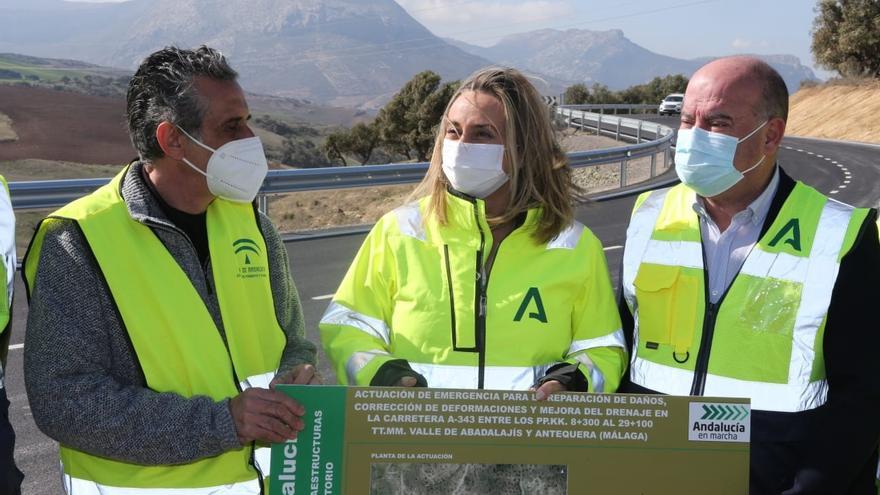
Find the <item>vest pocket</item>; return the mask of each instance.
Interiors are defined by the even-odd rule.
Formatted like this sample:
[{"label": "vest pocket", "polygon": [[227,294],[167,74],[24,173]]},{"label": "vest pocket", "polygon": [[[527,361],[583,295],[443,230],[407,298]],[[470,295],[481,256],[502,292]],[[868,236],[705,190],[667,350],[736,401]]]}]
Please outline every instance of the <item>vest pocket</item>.
[{"label": "vest pocket", "polygon": [[699,304],[698,297],[702,295],[698,277],[686,273],[679,267],[642,263],[633,283],[636,293],[640,347],[644,344],[646,349],[657,349],[661,346],[671,346],[674,353],[683,355],[689,351],[693,340]]}]

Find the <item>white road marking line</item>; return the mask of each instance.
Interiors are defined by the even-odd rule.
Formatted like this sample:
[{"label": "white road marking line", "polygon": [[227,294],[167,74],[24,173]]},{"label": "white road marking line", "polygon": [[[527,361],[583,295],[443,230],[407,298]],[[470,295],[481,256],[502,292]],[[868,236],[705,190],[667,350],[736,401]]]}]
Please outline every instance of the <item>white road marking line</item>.
[{"label": "white road marking line", "polygon": [[844,185],[842,185],[838,187],[840,188],[838,189],[844,189],[848,186]]},{"label": "white road marking line", "polygon": [[836,166],[840,168],[844,168],[844,165],[840,163],[837,163]]},{"label": "white road marking line", "polygon": [[836,161],[831,161],[831,163],[835,165],[839,165],[840,164]]},{"label": "white road marking line", "polygon": [[613,246],[609,246],[604,248],[604,251],[610,251],[614,250],[621,249],[624,247],[619,245],[615,245]]},{"label": "white road marking line", "polygon": [[825,157],[826,162],[827,161],[831,161],[831,158],[829,157]]},{"label": "white road marking line", "polygon": [[9,346],[9,350],[14,350],[21,349],[25,346],[24,345],[23,343],[19,344],[14,344]]},{"label": "white road marking line", "polygon": [[850,184],[851,181],[850,180],[846,180],[845,179],[844,184]]},{"label": "white road marking line", "polygon": [[819,158],[824,158],[824,156],[820,154],[816,154],[815,156]]},{"label": "white road marking line", "polygon": [[806,152],[808,155],[814,155],[814,153],[812,152],[808,152],[810,151]]},{"label": "white road marking line", "polygon": [[830,190],[830,194],[836,194],[840,191],[836,190],[832,190],[831,192]]},{"label": "white road marking line", "polygon": [[804,150],[800,149],[795,150],[798,152],[804,152]]}]

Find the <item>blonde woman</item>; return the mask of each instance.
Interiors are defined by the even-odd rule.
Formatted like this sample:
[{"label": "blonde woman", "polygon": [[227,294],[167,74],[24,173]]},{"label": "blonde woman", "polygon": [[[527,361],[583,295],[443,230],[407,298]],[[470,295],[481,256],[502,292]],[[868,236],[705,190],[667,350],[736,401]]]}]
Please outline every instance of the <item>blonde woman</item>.
[{"label": "blonde woman", "polygon": [[423,386],[447,388],[521,390],[536,389],[539,400],[559,390],[611,392],[617,388],[626,363],[626,352],[602,246],[592,232],[573,218],[573,185],[566,157],[554,139],[549,114],[534,86],[516,69],[485,68],[465,79],[447,107],[439,127],[429,171],[413,196],[420,199],[386,214],[371,230],[320,323],[321,340],[341,383],[362,386]]}]

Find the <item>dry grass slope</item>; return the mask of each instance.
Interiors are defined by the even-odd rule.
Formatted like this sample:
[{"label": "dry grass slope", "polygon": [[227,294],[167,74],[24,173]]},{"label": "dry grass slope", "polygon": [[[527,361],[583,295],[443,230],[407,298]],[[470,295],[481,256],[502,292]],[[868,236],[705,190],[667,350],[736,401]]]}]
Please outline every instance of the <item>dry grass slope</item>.
[{"label": "dry grass slope", "polygon": [[876,143],[880,143],[880,80],[832,83],[801,89],[792,96],[790,102],[790,115],[786,131],[787,135]]}]

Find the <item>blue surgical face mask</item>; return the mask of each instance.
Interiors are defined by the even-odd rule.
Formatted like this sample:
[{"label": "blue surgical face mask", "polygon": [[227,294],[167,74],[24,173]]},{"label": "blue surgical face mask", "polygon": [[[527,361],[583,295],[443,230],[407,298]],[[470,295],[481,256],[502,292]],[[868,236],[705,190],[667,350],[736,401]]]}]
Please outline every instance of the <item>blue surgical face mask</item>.
[{"label": "blue surgical face mask", "polygon": [[678,132],[676,145],[675,160],[676,173],[682,182],[702,197],[711,197],[716,196],[728,190],[744,178],[744,174],[754,169],[762,163],[767,155],[762,155],[761,159],[751,167],[741,173],[733,164],[737,145],[748,139],[767,124],[766,120],[742,139],[727,135],[708,131],[698,128],[683,129]]}]

